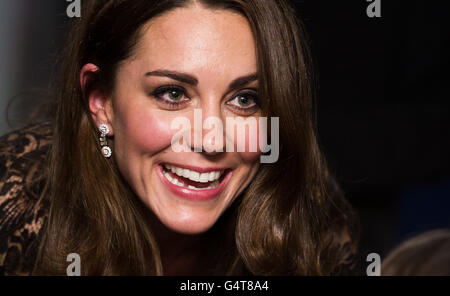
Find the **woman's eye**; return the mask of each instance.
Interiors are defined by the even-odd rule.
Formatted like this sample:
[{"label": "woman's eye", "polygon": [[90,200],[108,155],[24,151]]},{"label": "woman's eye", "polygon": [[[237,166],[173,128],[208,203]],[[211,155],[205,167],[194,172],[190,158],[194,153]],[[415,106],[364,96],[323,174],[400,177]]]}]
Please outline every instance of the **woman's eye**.
[{"label": "woman's eye", "polygon": [[255,93],[242,93],[237,95],[232,99],[227,102],[227,105],[229,105],[233,108],[244,112],[251,112],[255,111],[258,107],[257,100],[257,94]]},{"label": "woman's eye", "polygon": [[165,104],[171,105],[172,106],[176,106],[181,104],[190,99],[186,96],[186,92],[183,88],[176,86],[164,86],[157,89],[150,94],[155,97],[158,100]]},{"label": "woman's eye", "polygon": [[181,100],[183,96],[183,93],[177,90],[172,90],[168,92],[168,96],[170,100],[177,101]]}]

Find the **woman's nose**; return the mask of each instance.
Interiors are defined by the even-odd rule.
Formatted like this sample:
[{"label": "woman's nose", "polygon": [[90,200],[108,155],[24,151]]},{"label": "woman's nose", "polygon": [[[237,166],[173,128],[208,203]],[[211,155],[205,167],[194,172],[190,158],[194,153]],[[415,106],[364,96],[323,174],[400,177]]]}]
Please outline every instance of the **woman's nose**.
[{"label": "woman's nose", "polygon": [[192,127],[192,134],[191,149],[195,152],[201,152],[210,155],[216,155],[225,152],[226,143],[225,130],[225,122],[219,106],[207,106],[194,110],[194,121]]}]

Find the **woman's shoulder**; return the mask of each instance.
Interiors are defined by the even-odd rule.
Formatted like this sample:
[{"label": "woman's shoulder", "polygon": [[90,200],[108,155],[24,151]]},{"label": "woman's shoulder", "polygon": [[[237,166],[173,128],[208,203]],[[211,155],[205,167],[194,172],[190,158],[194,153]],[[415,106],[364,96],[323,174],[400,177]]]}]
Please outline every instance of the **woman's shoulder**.
[{"label": "woman's shoulder", "polygon": [[0,275],[12,275],[29,274],[33,267],[38,245],[37,241],[47,213],[46,206],[39,198],[45,184],[45,160],[51,144],[52,128],[49,123],[37,124],[12,132],[0,137]]}]

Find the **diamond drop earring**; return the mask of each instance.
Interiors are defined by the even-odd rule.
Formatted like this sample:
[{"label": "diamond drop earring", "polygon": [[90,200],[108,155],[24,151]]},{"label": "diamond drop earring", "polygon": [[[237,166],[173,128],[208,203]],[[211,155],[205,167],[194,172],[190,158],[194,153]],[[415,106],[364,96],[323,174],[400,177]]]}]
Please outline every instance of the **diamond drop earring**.
[{"label": "diamond drop earring", "polygon": [[108,146],[106,136],[110,131],[109,126],[106,124],[101,124],[99,127],[100,134],[100,138],[99,138],[101,146],[101,151],[104,157],[107,158],[111,157],[112,153],[112,151],[110,147]]}]

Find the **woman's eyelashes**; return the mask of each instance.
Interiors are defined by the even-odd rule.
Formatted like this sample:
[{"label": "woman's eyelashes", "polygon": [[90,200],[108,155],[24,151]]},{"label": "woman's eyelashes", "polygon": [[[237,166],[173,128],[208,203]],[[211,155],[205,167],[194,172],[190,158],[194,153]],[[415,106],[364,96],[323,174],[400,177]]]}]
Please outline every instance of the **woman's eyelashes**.
[{"label": "woman's eyelashes", "polygon": [[[175,109],[182,108],[182,105],[189,102],[191,98],[188,94],[185,88],[177,85],[168,85],[159,87],[153,91],[150,95],[158,101],[166,106],[171,109]],[[238,113],[241,115],[252,114],[256,112],[259,108],[258,101],[258,95],[256,90],[252,90],[248,89],[239,92],[226,101],[225,105],[230,108],[233,112]]]}]

